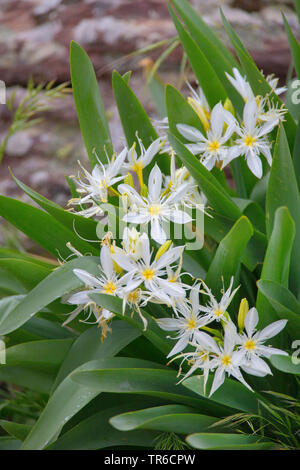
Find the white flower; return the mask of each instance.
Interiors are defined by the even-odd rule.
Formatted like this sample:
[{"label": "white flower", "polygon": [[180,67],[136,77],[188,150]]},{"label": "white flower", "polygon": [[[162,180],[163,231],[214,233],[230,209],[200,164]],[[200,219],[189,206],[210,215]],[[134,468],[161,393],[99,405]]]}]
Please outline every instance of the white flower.
[{"label": "white flower", "polygon": [[263,357],[270,358],[273,354],[284,355],[288,355],[286,352],[279,349],[264,345],[265,341],[276,335],[286,326],[287,320],[279,320],[272,323],[260,331],[256,331],[256,327],[258,322],[258,313],[255,308],[251,308],[245,318],[245,332],[238,336],[238,341],[244,362],[242,367],[244,371],[253,375],[264,376],[267,374],[271,374],[271,370],[264,360],[260,358]]},{"label": "white flower", "polygon": [[142,249],[141,234],[133,227],[131,228],[125,227],[123,234],[122,246],[123,246],[124,253],[130,255],[130,256],[133,260],[137,260],[141,258],[142,254]]},{"label": "white flower", "polygon": [[177,127],[178,131],[187,139],[193,142],[192,144],[187,144],[186,147],[194,154],[200,154],[201,158],[201,162],[209,171],[217,164],[221,164],[227,158],[228,150],[227,142],[235,130],[236,126],[236,121],[231,113],[223,108],[222,104],[218,103],[213,109],[211,113],[210,124],[206,137],[197,129],[191,126],[183,124],[178,124]]},{"label": "white flower", "polygon": [[[100,257],[101,267],[100,265],[101,273],[99,277],[97,277],[92,275],[87,271],[80,269],[74,269],[73,272],[84,284],[87,290],[80,291],[74,294],[68,299],[68,303],[81,306],[86,306],[94,304],[89,297],[89,294],[94,293],[99,293],[120,296],[122,295],[124,285],[126,286],[130,279],[130,275],[128,273],[121,277],[116,273],[110,251],[109,247],[105,245],[101,248]],[[101,309],[101,315],[105,318],[110,318],[113,314],[105,309]],[[74,311],[65,323],[66,324],[75,318],[76,315]],[[79,314],[82,308],[77,309],[77,315]]]},{"label": "white flower", "polygon": [[231,277],[230,284],[227,290],[223,294],[220,301],[218,302],[213,294],[206,284],[202,281],[205,290],[202,292],[206,295],[208,295],[209,299],[207,306],[200,306],[201,311],[205,312],[206,315],[210,321],[216,320],[218,321],[222,320],[226,322],[227,320],[225,314],[234,296],[238,289],[238,287],[232,291],[232,288],[234,279],[235,278]]},{"label": "white flower", "polygon": [[266,136],[267,134],[271,132],[278,122],[277,119],[267,122],[262,125],[257,125],[258,115],[258,110],[255,97],[254,99],[248,100],[244,108],[243,117],[244,123],[241,127],[237,127],[236,131],[240,138],[237,138],[234,144],[230,149],[227,157],[223,163],[223,167],[235,158],[241,155],[245,156],[246,161],[249,168],[256,177],[261,178],[262,176],[262,164],[259,155],[263,154],[267,160],[270,166],[272,163],[272,157],[270,149],[270,144]]},{"label": "white flower", "polygon": [[124,163],[122,170],[126,172],[130,171],[134,171],[138,176],[141,187],[143,182],[142,172],[145,167],[150,164],[154,157],[159,151],[161,147],[162,143],[161,142],[161,138],[156,139],[146,150],[141,140],[137,135],[137,138],[140,149],[140,157],[137,156],[136,147],[136,143],[134,143],[128,152],[128,163]]},{"label": "white flower", "polygon": [[281,87],[277,87],[279,80],[279,78],[275,77],[274,74],[273,74],[266,76],[266,80],[271,87],[275,94],[279,95],[287,91],[287,87],[285,86]]},{"label": "white flower", "polygon": [[179,247],[171,248],[160,256],[158,260],[152,260],[152,255],[150,251],[150,244],[147,234],[144,233],[140,238],[142,245],[142,257],[138,260],[131,259],[129,255],[123,254],[118,252],[112,255],[113,260],[123,269],[130,274],[130,279],[123,292],[129,292],[134,290],[142,284],[144,284],[145,288],[151,293],[151,297],[160,301],[169,305],[173,304],[171,299],[185,296],[185,291],[179,282],[170,282],[164,278],[167,273],[166,269],[180,258],[183,248]]},{"label": "white flower", "polygon": [[118,189],[121,194],[126,194],[129,199],[130,208],[127,214],[123,217],[123,221],[136,224],[151,224],[151,238],[161,245],[166,241],[166,234],[162,226],[163,221],[171,221],[178,224],[184,224],[192,221],[192,218],[184,211],[178,209],[178,205],[185,194],[187,190],[187,185],[183,184],[169,196],[162,193],[162,173],[156,164],[150,173],[148,183],[148,197],[141,197],[136,190],[130,186],[125,184],[119,185]]},{"label": "white flower", "polygon": [[233,68],[232,72],[233,70],[234,77],[233,77],[225,71],[226,76],[230,82],[239,94],[241,95],[245,102],[249,101],[247,100],[252,100],[255,96],[252,90],[250,85],[247,80],[246,76],[243,77],[240,73],[237,68]]},{"label": "white flower", "polygon": [[86,217],[90,217],[103,212],[98,204],[107,202],[108,194],[108,189],[117,183],[123,180],[125,176],[118,176],[121,172],[127,153],[127,148],[124,148],[120,154],[112,159],[109,163],[105,165],[99,160],[93,169],[91,174],[81,166],[83,173],[82,177],[77,177],[77,186],[78,184],[77,192],[83,195],[78,199],[71,199],[68,203],[77,205],[92,204],[92,206],[87,209],[83,209],[80,214]]},{"label": "white flower", "polygon": [[248,388],[252,390],[251,388],[244,379],[240,371],[240,367],[243,359],[239,351],[235,350],[237,332],[231,325],[230,327],[226,326],[224,336],[224,346],[219,346],[216,342],[213,352],[215,356],[210,362],[210,370],[215,369],[214,379],[212,385],[209,397],[223,384],[226,375],[235,377]]},{"label": "white flower", "polygon": [[187,101],[197,114],[199,117],[206,132],[209,128],[210,112],[211,112],[210,108],[204,93],[201,87],[199,85],[198,90],[199,91],[195,91],[192,87],[188,81],[187,84],[192,94],[192,96],[187,98]]},{"label": "white flower", "polygon": [[206,317],[201,314],[199,308],[199,286],[197,286],[191,290],[190,303],[186,301],[179,302],[177,305],[177,317],[173,318],[160,318],[157,322],[162,329],[168,331],[177,331],[178,333],[174,339],[178,340],[176,344],[168,355],[167,357],[169,357],[179,353],[187,346],[190,341],[196,341],[202,344],[207,342],[206,336],[210,337],[205,333],[198,330],[206,325],[208,321]]}]

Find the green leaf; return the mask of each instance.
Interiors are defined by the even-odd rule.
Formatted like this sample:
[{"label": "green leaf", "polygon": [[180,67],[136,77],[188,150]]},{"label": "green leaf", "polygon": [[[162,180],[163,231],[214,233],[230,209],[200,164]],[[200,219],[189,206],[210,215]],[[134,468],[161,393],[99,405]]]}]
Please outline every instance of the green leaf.
[{"label": "green leaf", "polygon": [[142,140],[145,147],[149,146],[158,136],[148,116],[143,107],[131,89],[126,82],[117,71],[114,71],[112,77],[113,90],[118,108],[123,128],[129,148],[136,142],[136,131],[140,139]]},{"label": "green leaf", "polygon": [[300,338],[300,304],[291,292],[286,288],[276,282],[259,280],[257,284],[260,291],[263,295],[270,303],[276,312],[277,316],[281,319],[288,319],[288,322],[286,328],[289,333],[291,337],[295,339]]},{"label": "green leaf", "polygon": [[208,400],[198,397],[193,393],[188,391],[181,385],[176,384],[176,371],[168,369],[158,364],[143,360],[122,357],[120,358],[102,359],[90,362],[83,370],[74,371],[71,375],[71,379],[93,391],[103,392],[134,393],[159,397],[169,401],[173,401],[200,409],[203,413],[207,413],[214,416],[219,413],[224,413],[224,409],[211,404]]},{"label": "green leaf", "polygon": [[4,335],[18,328],[31,318],[44,307],[68,292],[81,286],[82,282],[73,273],[73,269],[78,268],[85,269],[92,274],[99,274],[98,259],[94,257],[80,257],[65,264],[58,268],[37,285],[32,291],[28,293],[14,309],[5,313],[1,318],[0,323],[0,334]]},{"label": "green leaf", "polygon": [[205,280],[215,294],[219,294],[223,286],[222,279],[223,279],[225,288],[229,285],[231,277],[236,274],[240,265],[241,258],[248,243],[253,234],[253,229],[252,225],[246,216],[242,216],[233,226],[226,236],[223,238],[218,247],[215,255],[207,273]]},{"label": "green leaf", "polygon": [[127,398],[127,402],[122,403],[122,398],[118,399],[118,405],[104,409],[83,420],[71,429],[65,433],[55,442],[46,449],[49,450],[93,450],[113,447],[115,448],[127,446],[133,446],[134,448],[145,447],[148,449],[154,446],[157,434],[150,431],[145,431],[141,430],[128,432],[124,433],[113,428],[109,422],[109,418],[116,413],[128,410],[128,407],[135,409],[140,406],[139,400],[135,396],[135,400]]},{"label": "green leaf", "polygon": [[219,215],[223,215],[227,218],[231,218],[234,220],[238,219],[242,214],[239,209],[219,182],[181,142],[171,133],[169,133],[169,137],[170,143],[176,152],[182,162],[187,168],[198,184],[200,188],[204,193],[207,198],[209,203]]},{"label": "green leaf", "polygon": [[292,161],[286,136],[282,126],[278,132],[268,186],[266,201],[266,211],[267,233],[270,235],[273,226],[275,214],[278,207],[285,206],[289,209],[290,214],[294,221],[296,231],[291,261],[290,284],[291,289],[296,295],[300,293],[300,265],[298,261],[298,254],[300,250],[300,196]]},{"label": "green leaf", "polygon": [[237,109],[241,111],[242,103],[242,99],[226,77],[224,72],[232,73],[233,66],[239,69],[239,65],[234,57],[229,50],[213,31],[202,19],[187,0],[172,0],[172,4],[175,8],[184,23],[188,29],[191,35],[211,65],[225,89],[229,97]]},{"label": "green leaf", "polygon": [[70,59],[71,77],[74,99],[84,143],[92,166],[96,164],[97,160],[93,152],[94,148],[100,160],[103,162],[107,161],[105,149],[110,157],[113,152],[109,128],[104,107],[93,66],[86,52],[76,42],[72,41],[70,51]]},{"label": "green leaf", "polygon": [[69,242],[82,253],[89,253],[91,250],[91,245],[78,237],[73,231],[69,230],[63,225],[55,220],[52,216],[37,208],[14,199],[3,196],[0,196],[0,215],[48,251],[56,257],[60,256],[66,258],[72,253],[66,245]]},{"label": "green leaf", "polygon": [[[203,126],[199,117],[192,107],[189,104],[179,91],[171,85],[166,85],[166,91],[165,96],[168,118],[170,132],[177,138],[181,141],[186,141],[177,129],[177,124],[186,124],[194,127],[198,129],[204,133]],[[180,108],[180,114],[178,111]]]},{"label": "green leaf", "polygon": [[147,329],[144,328],[144,323],[136,311],[133,316],[131,311],[128,307],[123,315],[122,311],[122,300],[114,296],[103,294],[90,294],[90,298],[96,302],[100,306],[116,314],[120,319],[124,320],[136,328],[155,346],[166,355],[169,353],[172,347],[172,341],[167,339],[162,331],[157,324],[154,318],[146,311],[142,309],[142,313],[147,322]]},{"label": "green leaf", "polygon": [[45,394],[49,394],[53,385],[56,373],[38,369],[38,368],[30,366],[19,366],[1,365],[0,370],[0,381],[5,382],[11,383],[18,386],[22,388],[26,388],[37,392]]},{"label": "green leaf", "polygon": [[[222,19],[227,33],[231,40],[252,89],[255,95],[265,96],[269,95],[274,104],[281,107],[283,103],[278,96],[274,92],[262,73],[260,72],[251,56],[238,37],[221,11]],[[293,118],[288,111],[285,115],[285,120],[283,123],[288,139],[290,149],[292,152],[296,133],[296,124]]]},{"label": "green leaf", "polygon": [[16,423],[9,421],[4,420],[0,420],[0,424],[3,429],[11,436],[21,441],[23,441],[26,437],[30,430],[32,426],[30,425]]},{"label": "green leaf", "polygon": [[[83,239],[95,241],[96,235],[97,222],[96,221],[65,210],[58,205],[49,200],[32,189],[13,176],[14,180],[23,191],[36,202],[39,206],[50,214],[55,219],[66,227],[72,232],[76,231]],[[93,254],[98,253],[97,249],[91,244],[86,246]]]},{"label": "green leaf", "polygon": [[[239,382],[237,381],[226,378],[224,383],[221,388],[216,391],[208,400],[213,404],[220,404],[229,408],[249,413],[257,413],[258,409],[258,403],[257,399],[258,395],[252,392]],[[195,393],[205,398],[203,376],[193,376],[183,381],[183,386],[191,390]],[[210,390],[213,378],[211,375],[208,380],[206,389]]]},{"label": "green leaf", "polygon": [[0,258],[0,267],[4,269],[15,276],[27,290],[31,290],[34,286],[43,280],[46,276],[50,274],[50,269],[35,263],[30,262],[26,260],[9,258]]},{"label": "green leaf", "polygon": [[97,327],[90,328],[80,335],[72,346],[63,363],[56,378],[55,389],[67,376],[67,375],[81,365],[88,362],[93,358],[114,356],[116,354],[132,341],[140,336],[139,331],[122,321],[114,321],[112,325],[114,337],[112,341],[110,335],[102,343],[100,340],[100,333]]},{"label": "green leaf", "polygon": [[220,101],[225,101],[227,95],[225,90],[214,69],[203,53],[201,49],[184,29],[171,9],[169,9],[171,16],[180,38],[183,47],[187,55],[194,72],[211,108]]},{"label": "green leaf", "polygon": [[[71,418],[99,394],[99,391],[91,391],[91,389],[73,382],[69,374],[56,388],[50,398],[46,406],[23,445],[23,449],[29,449],[36,450],[41,449],[48,445],[53,438]],[[87,349],[86,342],[80,338],[74,344],[70,354],[75,354],[74,362],[75,368],[78,364],[78,370],[84,369],[87,365],[81,362],[81,354],[83,361],[93,359],[96,357],[106,358],[115,354],[137,337],[137,331],[124,325],[124,322],[114,323],[114,331],[112,336],[105,339],[101,345],[100,334],[98,338],[93,334],[93,339],[94,343],[90,343],[90,349]],[[73,360],[70,355],[66,358],[66,362],[61,368],[60,377],[69,367]],[[90,340],[92,339],[90,335],[86,333]]]},{"label": "green leaf", "polygon": [[187,442],[193,447],[197,449],[206,450],[256,450],[269,449],[275,446],[272,442],[260,442],[259,437],[252,435],[243,434],[201,433],[196,433],[187,437]]},{"label": "green leaf", "polygon": [[[295,235],[295,225],[286,207],[282,207],[276,210],[273,230],[269,242],[266,253],[261,275],[261,280],[265,280],[274,281],[287,287],[289,278],[291,254]],[[273,308],[260,291],[258,293],[256,305],[260,316],[259,326],[265,326],[271,322],[276,320],[277,316]]]},{"label": "green leaf", "polygon": [[[231,68],[238,67],[238,63],[233,55],[225,45],[208,25],[203,21],[201,17],[187,0],[171,0],[171,2],[195,39],[200,47],[210,44],[215,46],[214,50],[218,57],[213,60],[222,58],[222,67],[223,69],[226,62]],[[206,48],[207,56],[210,49]],[[215,65],[219,65],[216,61]]]},{"label": "green leaf", "polygon": [[72,339],[66,339],[58,340],[52,339],[50,340],[45,340],[28,342],[10,347],[6,350],[6,364],[9,366],[23,366],[34,367],[41,370],[52,372],[57,372],[69,350],[74,340]]},{"label": "green leaf", "polygon": [[218,420],[214,418],[193,412],[193,409],[180,405],[165,405],[156,407],[133,411],[128,412],[115,416],[110,419],[110,423],[117,429],[121,431],[127,431],[141,429],[145,429],[156,430],[166,432],[173,432],[176,428],[176,433],[182,434],[186,434],[199,431],[205,431],[210,426]]},{"label": "green leaf", "polygon": [[300,368],[299,353],[298,356],[294,357],[290,356],[276,355],[271,356],[270,359],[271,364],[277,369],[285,373],[287,373],[295,375],[300,375]]},{"label": "green leaf", "polygon": [[1,436],[0,439],[0,450],[19,450],[21,443],[21,441],[13,438],[11,437]]},{"label": "green leaf", "polygon": [[287,21],[285,16],[282,11],[282,16],[284,24],[290,47],[293,59],[294,66],[297,74],[297,77],[300,78],[300,46],[293,33]]}]

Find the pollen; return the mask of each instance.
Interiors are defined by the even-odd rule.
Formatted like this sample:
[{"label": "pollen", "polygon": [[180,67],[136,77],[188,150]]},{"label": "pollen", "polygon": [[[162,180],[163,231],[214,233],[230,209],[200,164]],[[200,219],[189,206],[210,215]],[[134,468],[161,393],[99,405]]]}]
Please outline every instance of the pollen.
[{"label": "pollen", "polygon": [[107,294],[114,294],[116,290],[116,286],[113,282],[109,281],[106,285],[105,283],[104,290],[104,292]]},{"label": "pollen", "polygon": [[153,279],[155,272],[154,270],[150,268],[146,268],[146,269],[142,271],[142,276],[143,276],[145,280],[150,281],[152,279]]},{"label": "pollen", "polygon": [[253,147],[255,145],[256,139],[252,136],[249,134],[244,138],[244,141],[245,145],[249,147]]},{"label": "pollen", "polygon": [[227,366],[231,365],[231,356],[229,355],[224,355],[222,358],[222,364],[225,366]]},{"label": "pollen", "polygon": [[133,291],[128,294],[128,302],[133,303],[137,303],[140,297],[140,294],[138,290],[137,289]]},{"label": "pollen", "polygon": [[153,205],[150,205],[148,209],[150,216],[156,216],[160,215],[161,210],[161,206],[156,204],[151,204]]},{"label": "pollen", "polygon": [[214,140],[210,142],[208,147],[210,152],[217,152],[219,150],[220,146],[219,142],[216,140]]},{"label": "pollen", "polygon": [[255,341],[251,339],[247,340],[244,344],[244,348],[248,350],[254,350],[256,347],[256,341]]},{"label": "pollen", "polygon": [[223,311],[223,310],[218,308],[218,309],[215,310],[214,313],[215,316],[218,317],[222,316],[224,312]]},{"label": "pollen", "polygon": [[190,330],[192,330],[196,328],[196,321],[194,317],[192,317],[188,320],[187,324],[187,328]]}]

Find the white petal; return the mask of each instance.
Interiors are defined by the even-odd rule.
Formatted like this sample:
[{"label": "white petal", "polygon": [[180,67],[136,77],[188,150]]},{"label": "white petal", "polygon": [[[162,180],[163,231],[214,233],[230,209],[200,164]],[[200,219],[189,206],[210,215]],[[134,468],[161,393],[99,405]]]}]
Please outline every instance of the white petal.
[{"label": "white petal", "polygon": [[216,104],[212,110],[211,115],[211,128],[214,138],[219,139],[221,136],[223,131],[224,125],[224,117],[223,110],[224,110],[222,105],[220,102]]},{"label": "white petal", "polygon": [[157,320],[157,322],[160,328],[166,331],[177,331],[181,329],[183,325],[183,321],[175,318],[161,318]]},{"label": "white petal", "polygon": [[258,322],[258,313],[256,309],[257,308],[251,308],[248,312],[245,318],[245,328],[248,335],[248,336],[252,337]]},{"label": "white petal", "polygon": [[184,211],[173,209],[175,210],[170,210],[167,212],[163,214],[171,221],[178,224],[185,224],[190,222],[193,220],[191,216],[185,212]]},{"label": "white petal", "polygon": [[155,164],[155,165],[151,171],[149,176],[148,183],[149,196],[152,201],[157,201],[159,198],[161,193],[162,179],[162,174],[157,164]]},{"label": "white petal", "polygon": [[220,351],[217,344],[213,338],[209,335],[203,332],[199,331],[198,331],[194,333],[194,338],[197,343],[198,344],[205,350],[211,351],[216,353],[217,354],[221,353],[220,352]]},{"label": "white petal", "polygon": [[286,326],[287,322],[287,320],[279,320],[277,321],[272,323],[259,332],[259,340],[265,340],[275,336]]},{"label": "white petal", "polygon": [[187,140],[194,142],[202,141],[206,139],[204,137],[202,134],[199,130],[194,127],[184,124],[178,124],[176,127],[180,134],[184,136]]},{"label": "white petal", "polygon": [[93,287],[101,287],[102,285],[100,281],[95,277],[90,274],[86,271],[79,269],[74,269],[73,272],[85,285]]},{"label": "white petal", "polygon": [[225,372],[223,368],[219,367],[216,371],[214,377],[213,383],[210,392],[209,397],[222,385],[225,379]]},{"label": "white petal", "polygon": [[159,219],[155,218],[156,219],[152,219],[151,224],[151,236],[153,240],[162,245],[166,240],[166,234],[160,223]]},{"label": "white petal", "polygon": [[251,99],[247,101],[247,102],[244,108],[243,114],[244,124],[247,131],[251,134],[252,134],[256,126],[257,116],[257,107],[256,98]]},{"label": "white petal", "polygon": [[118,253],[116,253],[112,255],[112,259],[123,269],[130,272],[131,271],[135,271],[137,270],[137,266],[130,260],[129,256]]},{"label": "white petal", "polygon": [[250,155],[249,153],[247,159],[247,164],[252,173],[258,178],[261,178],[262,176],[263,171],[262,169],[262,165],[261,161],[259,157],[253,153]]},{"label": "white petal", "polygon": [[174,263],[180,256],[183,249],[183,247],[175,247],[166,251],[158,260],[155,264],[156,269],[159,269],[163,267],[168,266]]},{"label": "white petal", "polygon": [[109,278],[113,275],[114,271],[114,268],[112,258],[109,247],[104,245],[101,249],[100,256],[101,266],[106,276]]},{"label": "white petal", "polygon": [[161,140],[162,139],[158,138],[149,146],[145,153],[143,157],[143,167],[147,166],[158,152],[161,144]]},{"label": "white petal", "polygon": [[179,339],[179,340],[170,352],[167,357],[168,358],[180,352],[187,346],[189,337],[187,336],[189,335],[184,335],[183,337]]}]

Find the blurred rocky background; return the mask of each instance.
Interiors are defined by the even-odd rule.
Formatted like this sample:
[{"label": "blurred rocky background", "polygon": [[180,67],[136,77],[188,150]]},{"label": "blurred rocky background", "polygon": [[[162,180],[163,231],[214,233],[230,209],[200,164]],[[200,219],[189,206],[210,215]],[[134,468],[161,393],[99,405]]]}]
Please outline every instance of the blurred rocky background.
[{"label": "blurred rocky background", "polygon": [[[93,62],[110,120],[112,136],[118,149],[123,138],[110,83],[111,71],[115,68],[122,73],[133,69],[131,85],[152,117],[157,117],[145,88],[144,66],[146,57],[155,60],[161,53],[163,48],[144,55],[129,55],[134,52],[155,42],[171,38],[176,34],[169,16],[165,0],[0,0],[0,78],[6,85],[8,98],[15,92],[15,107],[26,95],[26,86],[30,77],[36,83],[54,81],[58,84],[70,80],[69,69],[69,44],[72,39],[80,43],[86,50]],[[43,120],[25,131],[17,132],[9,139],[0,172],[0,194],[26,199],[17,188],[9,173],[8,166],[18,178],[47,197],[62,205],[66,204],[69,194],[64,175],[77,172],[77,160],[86,158],[78,125],[72,97],[70,92],[66,97],[51,101],[51,109],[42,113]],[[193,4],[207,23],[226,39],[221,23],[218,7],[222,7],[225,14],[252,54],[258,65],[267,74],[273,72],[284,81],[290,61],[289,51],[281,17],[282,8],[295,34],[299,36],[297,19],[292,1],[244,0],[192,0]],[[158,72],[165,82],[177,83],[182,50],[178,47],[167,59]],[[0,104],[0,143],[8,129],[12,115],[5,105]]]}]

